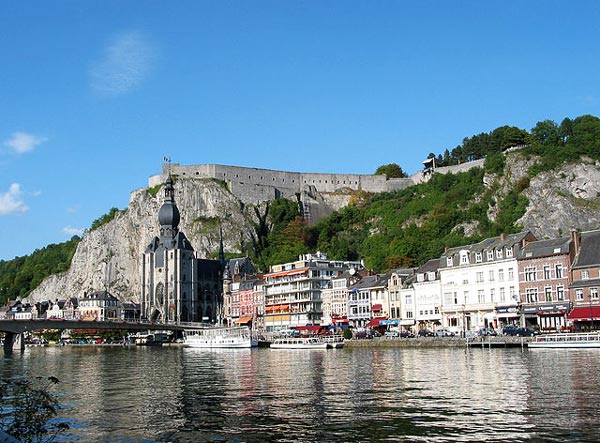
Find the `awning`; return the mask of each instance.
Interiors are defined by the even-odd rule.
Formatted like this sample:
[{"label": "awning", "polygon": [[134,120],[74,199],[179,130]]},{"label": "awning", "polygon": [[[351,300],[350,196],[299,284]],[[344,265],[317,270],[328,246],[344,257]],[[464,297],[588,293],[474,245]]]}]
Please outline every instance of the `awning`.
[{"label": "awning", "polygon": [[293,270],[276,272],[275,273],[267,274],[266,273],[265,278],[273,278],[287,276],[299,275],[304,274],[308,272],[308,268],[300,268],[302,269],[297,269]]},{"label": "awning", "polygon": [[380,322],[387,320],[387,317],[375,317],[366,324],[365,327],[369,328],[370,327],[371,328],[380,326]]},{"label": "awning", "polygon": [[373,305],[371,309],[373,312],[377,311],[381,311],[382,309],[382,305],[380,304],[376,304],[374,305]]},{"label": "awning", "polygon": [[253,320],[252,319],[251,317],[245,317],[237,320],[235,321],[239,324],[244,324],[249,322]]},{"label": "awning", "polygon": [[306,331],[316,333],[325,328],[324,326],[318,325],[307,325],[305,326],[297,326],[295,329],[298,331]]},{"label": "awning", "polygon": [[574,308],[568,316],[568,320],[575,321],[587,321],[600,320],[600,306],[589,306],[587,307],[578,307]]},{"label": "awning", "polygon": [[331,320],[333,321],[331,322],[336,323],[348,323],[349,321],[349,319],[345,318],[335,318]]},{"label": "awning", "polygon": [[404,319],[406,320],[401,320],[399,321],[399,325],[404,326],[408,326],[413,325],[415,324],[415,320],[411,319]]}]

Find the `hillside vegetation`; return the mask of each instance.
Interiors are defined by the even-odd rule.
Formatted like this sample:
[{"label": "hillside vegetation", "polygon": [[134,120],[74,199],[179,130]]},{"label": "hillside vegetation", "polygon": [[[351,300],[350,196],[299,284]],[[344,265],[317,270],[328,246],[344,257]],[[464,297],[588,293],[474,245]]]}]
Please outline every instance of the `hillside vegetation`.
[{"label": "hillside vegetation", "polygon": [[[484,167],[457,174],[434,174],[428,182],[392,193],[370,194],[359,191],[353,195],[349,205],[313,226],[309,226],[302,220],[297,203],[283,199],[272,201],[263,209],[255,208],[255,220],[251,240],[241,245],[241,252],[252,258],[258,269],[266,272],[271,264],[293,261],[301,254],[320,250],[333,259],[356,260],[364,259],[367,267],[379,271],[401,266],[416,266],[440,255],[445,248],[473,242],[502,233],[512,233],[528,227],[517,226],[517,221],[523,216],[529,203],[524,193],[533,178],[542,172],[557,169],[566,162],[579,162],[583,156],[600,162],[600,119],[589,114],[573,119],[566,118],[559,124],[549,120],[539,122],[529,131],[511,126],[505,126],[464,139],[462,144],[439,155],[429,154],[436,159],[436,166],[452,165],[482,158],[486,159]],[[28,256],[0,262],[0,303],[10,298],[27,296],[46,276],[68,270],[79,239],[74,236],[70,241],[41,249]],[[519,152],[530,166],[526,176],[513,183],[509,179],[501,186],[506,159],[503,151],[516,145],[520,146]],[[405,176],[403,169],[394,163],[382,165],[376,172],[391,177]],[[119,211],[113,207],[110,212],[94,221],[89,231],[98,229],[118,215]]]}]

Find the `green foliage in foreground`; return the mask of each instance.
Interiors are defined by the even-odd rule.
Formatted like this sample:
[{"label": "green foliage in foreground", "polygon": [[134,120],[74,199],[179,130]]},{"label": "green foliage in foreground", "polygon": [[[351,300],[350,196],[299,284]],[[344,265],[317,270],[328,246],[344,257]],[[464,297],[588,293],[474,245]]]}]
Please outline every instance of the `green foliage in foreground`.
[{"label": "green foliage in foreground", "polygon": [[9,299],[14,299],[18,297],[25,297],[42,282],[43,279],[50,275],[64,272],[68,270],[70,266],[72,258],[81,239],[77,236],[73,236],[69,241],[57,244],[51,244],[42,249],[34,251],[31,255],[20,257],[7,261],[0,260],[0,303],[4,303]]},{"label": "green foliage in foreground", "polygon": [[60,381],[54,377],[43,378],[39,376],[33,380],[14,377],[13,378],[0,380],[0,429],[7,434],[16,438],[22,443],[43,442],[54,441],[59,434],[69,429],[67,422],[53,420],[57,413],[59,406],[56,395],[52,391],[52,387]]}]

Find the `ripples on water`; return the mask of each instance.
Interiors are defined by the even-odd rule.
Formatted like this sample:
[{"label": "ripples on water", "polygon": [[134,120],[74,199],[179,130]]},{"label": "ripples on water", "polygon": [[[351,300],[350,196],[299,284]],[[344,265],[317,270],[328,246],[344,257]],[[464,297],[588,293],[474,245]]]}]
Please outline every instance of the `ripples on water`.
[{"label": "ripples on water", "polygon": [[211,351],[183,348],[51,347],[29,349],[23,354],[3,359],[2,374],[56,375],[61,381],[65,409],[61,414],[72,422],[73,429],[67,440],[86,442],[316,442],[407,442],[482,441],[505,442],[546,441],[600,441],[599,419],[600,405],[600,350],[555,350],[523,351],[519,349],[349,349],[321,351],[256,349]]}]

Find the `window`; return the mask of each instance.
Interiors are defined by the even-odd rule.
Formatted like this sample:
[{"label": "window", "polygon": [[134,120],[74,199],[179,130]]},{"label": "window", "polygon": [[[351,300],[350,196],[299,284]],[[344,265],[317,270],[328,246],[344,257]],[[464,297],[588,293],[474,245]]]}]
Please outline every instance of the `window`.
[{"label": "window", "polygon": [[460,256],[460,263],[463,264],[469,264],[468,252],[462,252]]},{"label": "window", "polygon": [[512,300],[516,300],[518,299],[518,295],[515,293],[515,289],[514,286],[510,286],[509,290],[510,296]]},{"label": "window", "polygon": [[582,301],[584,297],[583,296],[583,289],[579,288],[580,289],[576,289],[575,296],[576,300],[578,301]]},{"label": "window", "polygon": [[485,295],[484,290],[478,290],[478,302],[481,303],[485,303]]},{"label": "window", "polygon": [[506,248],[506,256],[507,258],[511,258],[513,255],[513,250],[511,246],[510,248]]},{"label": "window", "polygon": [[406,314],[406,318],[411,319],[413,318],[413,312],[411,311],[407,311]]},{"label": "window", "polygon": [[555,268],[556,278],[563,278],[563,265],[561,264],[556,264]]},{"label": "window", "polygon": [[491,250],[487,252],[487,260],[489,261],[493,260],[494,257],[493,252],[492,250]]},{"label": "window", "polygon": [[476,275],[476,283],[483,283],[484,281],[483,272],[477,272]]},{"label": "window", "polygon": [[581,273],[581,279],[585,280],[588,279],[589,279],[589,271],[587,270],[582,270]]},{"label": "window", "polygon": [[504,302],[506,297],[505,296],[505,288],[503,287],[499,289],[500,293],[500,301],[503,302]]},{"label": "window", "polygon": [[447,258],[447,266],[449,267],[453,266],[453,261],[451,256],[450,256],[448,257]]},{"label": "window", "polygon": [[532,281],[536,281],[536,268],[534,267],[526,267],[524,272],[525,274],[525,281],[531,282]]},{"label": "window", "polygon": [[510,280],[514,280],[514,275],[513,268],[509,268],[508,271],[508,278],[509,282]]},{"label": "window", "polygon": [[598,295],[598,288],[594,287],[595,288],[590,288],[590,299],[594,300],[598,300],[599,296]]},{"label": "window", "polygon": [[504,280],[504,271],[503,269],[499,269],[498,272],[498,280],[501,282],[505,281]]},{"label": "window", "polygon": [[481,252],[477,252],[476,255],[476,263],[481,263],[482,261],[482,254]]},{"label": "window", "polygon": [[552,301],[552,288],[550,287],[545,287],[545,301],[549,302]]},{"label": "window", "polygon": [[494,270],[489,270],[489,280],[490,282],[494,282],[495,281]]},{"label": "window", "polygon": [[501,249],[497,249],[499,250],[496,250],[496,257],[499,259],[501,259],[503,256],[502,250]]},{"label": "window", "polygon": [[545,265],[543,270],[544,274],[544,279],[548,280],[551,279],[551,269],[549,265]]},{"label": "window", "polygon": [[526,291],[526,299],[527,303],[536,303],[538,300],[538,288],[534,287],[536,288],[527,288]]},{"label": "window", "polygon": [[430,281],[434,281],[435,279],[435,272],[428,272],[428,280]]},{"label": "window", "polygon": [[490,302],[492,302],[493,304],[495,297],[495,290],[496,289],[492,288],[490,290]]},{"label": "window", "polygon": [[418,274],[417,275],[417,282],[424,282],[425,280],[425,275],[421,273],[420,273]]},{"label": "window", "polygon": [[564,300],[564,287],[562,286],[557,286],[557,299],[560,301]]}]

